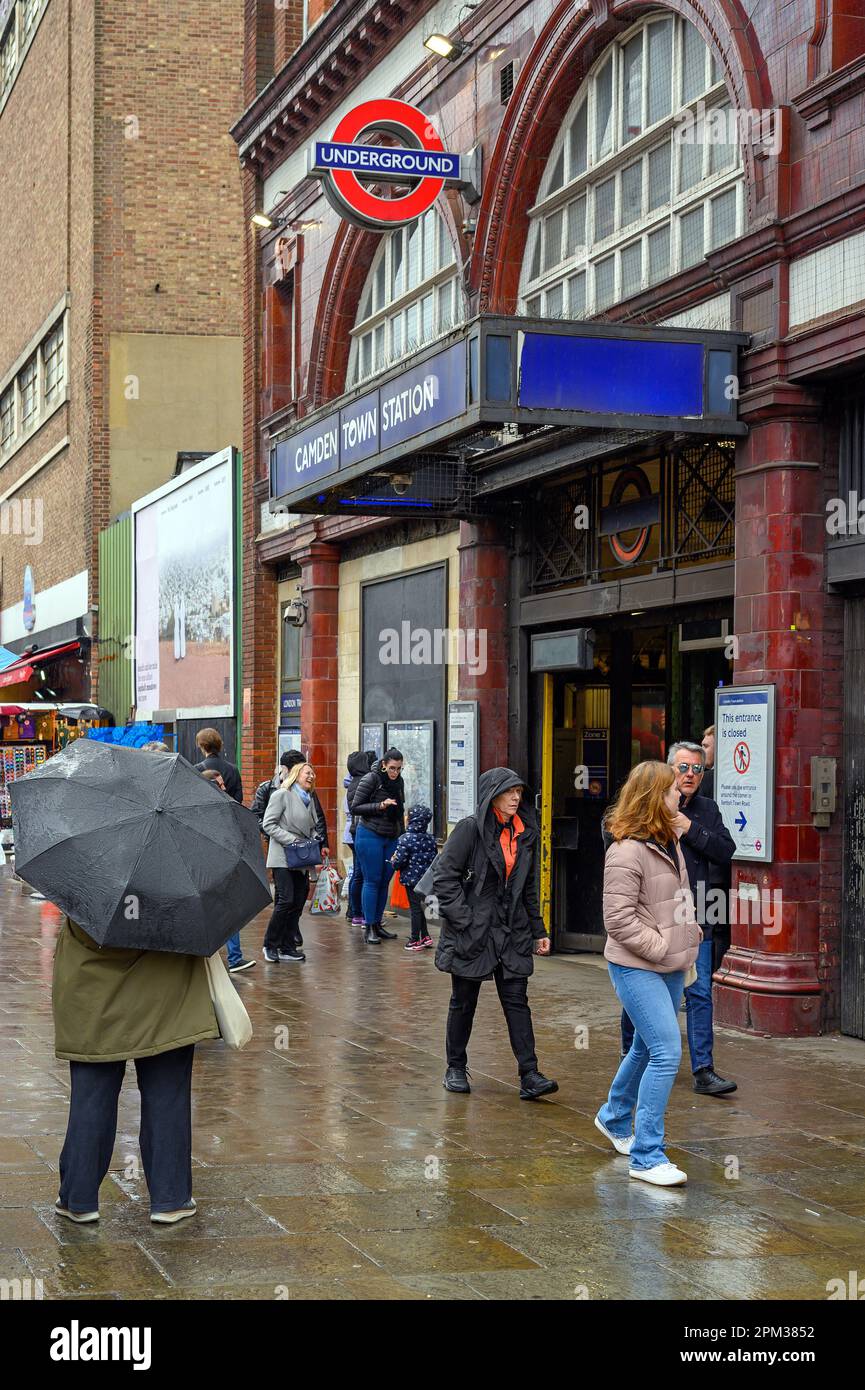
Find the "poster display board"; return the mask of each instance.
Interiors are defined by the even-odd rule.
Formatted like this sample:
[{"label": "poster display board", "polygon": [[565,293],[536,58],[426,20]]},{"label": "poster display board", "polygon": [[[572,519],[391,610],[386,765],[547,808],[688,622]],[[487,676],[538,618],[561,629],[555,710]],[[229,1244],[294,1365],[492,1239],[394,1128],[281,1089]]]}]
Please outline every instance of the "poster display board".
[{"label": "poster display board", "polygon": [[736,844],[735,859],[767,863],[772,859],[775,775],[775,685],[751,685],[718,688],[715,699],[716,753],[714,795],[724,821]]},{"label": "poster display board", "polygon": [[382,757],[384,750],[384,737],[385,727],[383,723],[370,722],[361,724],[360,731],[359,751],[366,751],[371,750],[375,752],[377,760]]},{"label": "poster display board", "polygon": [[455,701],[448,704],[447,802],[447,822],[453,824],[474,813],[477,803],[478,758],[479,740],[479,706],[477,701]]},{"label": "poster display board", "polygon": [[396,748],[403,753],[404,761],[402,773],[405,790],[405,806],[407,812],[417,805],[427,805],[432,811],[435,824],[434,721],[430,720],[415,721],[388,721],[387,726],[387,746]]},{"label": "poster display board", "polygon": [[235,451],[229,448],[215,454],[132,505],[135,649],[135,700],[138,718],[148,719],[155,710],[172,711],[175,718],[231,718],[234,713],[234,481]]}]

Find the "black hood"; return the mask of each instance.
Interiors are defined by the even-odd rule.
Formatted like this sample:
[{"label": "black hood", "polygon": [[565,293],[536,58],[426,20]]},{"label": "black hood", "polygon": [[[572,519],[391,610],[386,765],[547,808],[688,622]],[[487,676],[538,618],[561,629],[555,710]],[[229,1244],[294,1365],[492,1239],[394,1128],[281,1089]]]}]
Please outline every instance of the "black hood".
[{"label": "black hood", "polygon": [[357,751],[350,754],[347,761],[348,772],[354,777],[361,777],[367,774],[376,760],[376,755],[373,750]]},{"label": "black hood", "polygon": [[483,831],[485,821],[494,797],[517,785],[523,785],[524,789],[518,812],[525,825],[534,825],[536,820],[530,789],[519,774],[508,768],[496,767],[483,772],[480,776],[478,786],[478,804],[476,812],[476,818],[479,829]]}]

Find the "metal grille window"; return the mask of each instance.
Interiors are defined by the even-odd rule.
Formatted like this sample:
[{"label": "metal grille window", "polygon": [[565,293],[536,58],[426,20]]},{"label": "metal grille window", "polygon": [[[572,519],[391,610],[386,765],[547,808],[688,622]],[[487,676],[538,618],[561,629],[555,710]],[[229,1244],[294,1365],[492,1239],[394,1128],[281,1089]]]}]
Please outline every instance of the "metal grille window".
[{"label": "metal grille window", "polygon": [[15,392],[13,384],[0,396],[0,449],[5,451],[14,439],[15,433]]},{"label": "metal grille window", "polygon": [[35,354],[22,370],[18,378],[21,408],[21,423],[24,430],[34,421],[38,412],[38,379],[37,358]]},{"label": "metal grille window", "polygon": [[696,28],[676,16],[644,19],[607,49],[585,81],[551,151],[537,204],[530,212],[531,224],[521,282],[521,311],[537,305],[541,313],[569,298],[566,287],[575,270],[583,272],[589,291],[578,312],[592,315],[698,263],[705,255],[741,235],[744,215],[742,164],[735,119],[717,66]]},{"label": "metal grille window", "polygon": [[42,351],[43,359],[44,399],[46,404],[54,400],[61,390],[65,376],[64,367],[64,334],[62,321],[44,341]]},{"label": "metal grille window", "polygon": [[500,103],[505,106],[512,95],[514,88],[514,66],[513,62],[509,62],[500,70]]},{"label": "metal grille window", "polygon": [[347,384],[353,385],[378,372],[445,333],[463,320],[463,299],[457,275],[455,251],[442,218],[434,208],[408,227],[396,229],[384,238],[369,273],[361,299],[360,315],[354,327]]}]

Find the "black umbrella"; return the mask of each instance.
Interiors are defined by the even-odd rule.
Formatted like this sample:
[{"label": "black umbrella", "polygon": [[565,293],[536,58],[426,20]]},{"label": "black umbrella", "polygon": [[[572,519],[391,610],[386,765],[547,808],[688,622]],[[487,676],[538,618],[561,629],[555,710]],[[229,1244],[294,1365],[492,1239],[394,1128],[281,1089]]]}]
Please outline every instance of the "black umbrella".
[{"label": "black umbrella", "polygon": [[36,770],[10,785],[17,873],[80,925],[100,945],[209,956],[271,901],[257,818],[197,772],[182,756],[80,739]]}]

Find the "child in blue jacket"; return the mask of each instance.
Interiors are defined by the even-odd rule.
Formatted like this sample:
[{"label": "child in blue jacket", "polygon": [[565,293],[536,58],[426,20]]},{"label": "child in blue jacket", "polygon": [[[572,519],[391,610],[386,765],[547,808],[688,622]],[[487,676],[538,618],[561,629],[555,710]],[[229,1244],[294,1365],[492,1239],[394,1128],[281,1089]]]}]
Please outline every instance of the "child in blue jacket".
[{"label": "child in blue jacket", "polygon": [[415,886],[437,855],[436,840],[426,831],[433,815],[429,807],[419,805],[410,810],[408,816],[408,830],[399,838],[391,862],[400,872],[400,879],[407,892],[411,913],[411,936],[404,949],[415,952],[434,947],[434,943],[428,932],[424,909],[423,898],[415,892]]}]

